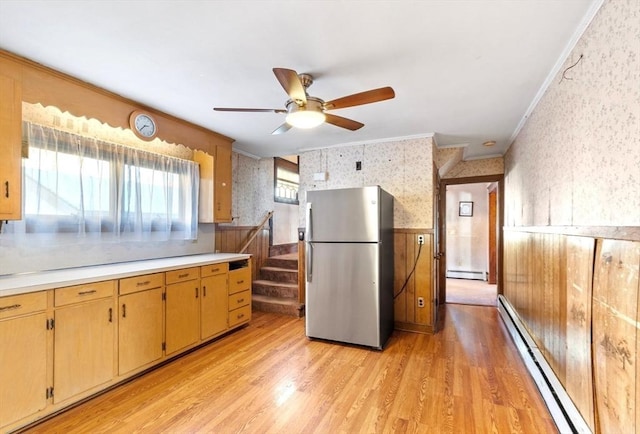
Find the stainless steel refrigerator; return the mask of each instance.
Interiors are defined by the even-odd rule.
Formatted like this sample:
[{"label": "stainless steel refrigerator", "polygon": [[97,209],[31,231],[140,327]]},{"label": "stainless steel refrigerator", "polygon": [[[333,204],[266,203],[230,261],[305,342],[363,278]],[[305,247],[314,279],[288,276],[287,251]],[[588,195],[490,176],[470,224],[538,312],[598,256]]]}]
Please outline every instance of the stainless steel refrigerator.
[{"label": "stainless steel refrigerator", "polygon": [[394,328],[393,309],[393,196],[377,186],[307,192],[306,227],[305,240],[306,254],[306,333],[308,337],[361,345],[382,349]]}]

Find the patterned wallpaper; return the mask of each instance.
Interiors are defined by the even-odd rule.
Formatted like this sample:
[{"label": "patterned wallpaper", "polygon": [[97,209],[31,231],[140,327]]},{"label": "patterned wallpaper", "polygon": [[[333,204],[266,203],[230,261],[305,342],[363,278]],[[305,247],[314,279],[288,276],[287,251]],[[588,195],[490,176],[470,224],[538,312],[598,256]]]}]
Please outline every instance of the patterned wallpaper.
[{"label": "patterned wallpaper", "polygon": [[[407,140],[329,148],[301,153],[300,158],[300,194],[299,221],[300,227],[305,226],[306,191],[379,185],[394,196],[394,223],[396,228],[433,228],[432,205],[433,162],[432,151],[433,143],[431,137]],[[314,173],[327,173],[326,181],[314,181]],[[361,161],[361,170],[356,170],[357,161]]]},{"label": "patterned wallpaper", "polygon": [[[505,156],[505,225],[512,226],[574,225],[579,226],[640,226],[640,2],[636,0],[611,0],[605,2],[579,41]],[[577,62],[575,66],[567,71],[564,79],[561,72]]]},{"label": "patterned wallpaper", "polygon": [[477,160],[463,161],[459,162],[442,176],[443,179],[472,177],[479,176],[502,174],[504,173],[504,160],[501,156],[497,158],[481,159]]},{"label": "patterned wallpaper", "polygon": [[273,158],[257,159],[233,152],[232,157],[232,210],[233,224],[239,226],[254,226],[260,223],[269,211],[274,210],[273,191]]}]

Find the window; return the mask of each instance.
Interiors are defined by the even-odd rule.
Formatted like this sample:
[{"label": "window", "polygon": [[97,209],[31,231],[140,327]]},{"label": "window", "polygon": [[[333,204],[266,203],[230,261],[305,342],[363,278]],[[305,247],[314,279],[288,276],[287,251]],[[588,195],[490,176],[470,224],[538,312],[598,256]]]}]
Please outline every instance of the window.
[{"label": "window", "polygon": [[295,163],[286,159],[275,157],[274,160],[274,198],[275,202],[279,202],[293,204],[298,204],[299,175],[298,162],[298,157],[293,157],[296,161]]},{"label": "window", "polygon": [[25,122],[24,129],[29,150],[28,158],[23,159],[23,203],[24,208],[23,231],[27,233],[51,233],[108,234],[129,239],[195,239],[197,235],[197,204],[199,181],[198,165],[194,162],[150,153]]}]

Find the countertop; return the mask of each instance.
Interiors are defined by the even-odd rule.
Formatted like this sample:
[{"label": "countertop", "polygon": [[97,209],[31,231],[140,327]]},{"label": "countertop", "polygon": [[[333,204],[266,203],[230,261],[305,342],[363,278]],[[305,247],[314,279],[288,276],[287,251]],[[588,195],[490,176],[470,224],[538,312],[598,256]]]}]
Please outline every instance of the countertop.
[{"label": "countertop", "polygon": [[103,265],[82,267],[48,271],[24,273],[0,276],[0,297],[14,295],[106,280],[117,279],[152,273],[168,271],[182,268],[247,259],[252,255],[247,254],[225,253],[204,254],[167,258],[145,260]]}]

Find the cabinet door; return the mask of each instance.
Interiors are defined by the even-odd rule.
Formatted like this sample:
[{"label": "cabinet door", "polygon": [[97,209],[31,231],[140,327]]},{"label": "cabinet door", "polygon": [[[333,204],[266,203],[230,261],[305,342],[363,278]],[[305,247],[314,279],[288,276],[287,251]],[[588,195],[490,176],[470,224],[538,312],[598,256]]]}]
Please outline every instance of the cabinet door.
[{"label": "cabinet door", "polygon": [[163,326],[163,313],[162,288],[154,289],[126,295],[119,297],[118,307],[119,323],[119,340],[118,344],[119,352],[119,374],[121,375],[159,359],[162,357]]},{"label": "cabinet door", "polygon": [[205,339],[219,333],[224,332],[227,328],[227,318],[228,314],[227,301],[227,274],[221,274],[201,279],[202,294],[201,305],[201,338]]},{"label": "cabinet door", "polygon": [[0,321],[0,427],[10,424],[37,412],[46,406],[47,337],[46,322],[46,313],[41,313],[22,317]]},{"label": "cabinet door", "polygon": [[222,146],[216,146],[215,170],[214,175],[215,180],[214,197],[215,202],[214,217],[216,223],[232,221],[231,210],[231,195],[232,191],[231,187],[232,175],[231,148]]},{"label": "cabinet door", "polygon": [[21,220],[21,165],[22,119],[21,108],[22,100],[20,83],[9,77],[0,74],[0,147],[2,154],[0,161],[0,220]]},{"label": "cabinet door", "polygon": [[193,280],[174,284],[166,286],[166,323],[165,327],[166,337],[166,354],[168,355],[195,343],[199,341],[199,317],[200,295],[199,280]]},{"label": "cabinet door", "polygon": [[84,303],[80,303],[59,308],[55,310],[54,389],[54,402],[57,403],[113,379],[114,351],[114,326],[115,314],[113,310],[113,298],[105,298]]},{"label": "cabinet door", "polygon": [[214,160],[213,156],[208,154],[203,151],[195,150],[193,154],[194,161],[198,163],[200,167],[199,201],[198,220],[199,223],[214,223]]}]

